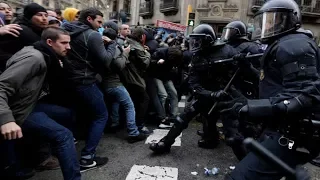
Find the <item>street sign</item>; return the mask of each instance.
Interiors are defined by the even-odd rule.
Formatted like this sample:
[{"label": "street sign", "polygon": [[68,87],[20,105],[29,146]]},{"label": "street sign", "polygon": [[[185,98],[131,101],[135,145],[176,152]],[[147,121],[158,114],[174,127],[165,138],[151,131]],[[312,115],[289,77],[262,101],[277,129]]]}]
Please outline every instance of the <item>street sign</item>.
[{"label": "street sign", "polygon": [[194,22],[195,24],[194,20],[188,20],[188,26],[194,26]]}]

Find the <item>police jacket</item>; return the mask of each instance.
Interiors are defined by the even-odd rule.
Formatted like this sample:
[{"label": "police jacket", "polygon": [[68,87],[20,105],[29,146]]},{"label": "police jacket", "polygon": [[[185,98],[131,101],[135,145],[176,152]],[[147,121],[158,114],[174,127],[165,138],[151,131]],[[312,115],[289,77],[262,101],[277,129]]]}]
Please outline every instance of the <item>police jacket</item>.
[{"label": "police jacket", "polygon": [[191,65],[189,77],[189,83],[192,90],[197,93],[201,93],[201,91],[215,91],[223,89],[224,87],[230,79],[234,72],[236,68],[232,63],[224,64],[214,64],[215,61],[223,59],[231,58],[238,53],[235,49],[225,43],[224,45],[214,46],[208,51],[199,53],[199,55],[195,54],[193,55]]},{"label": "police jacket", "polygon": [[282,37],[268,47],[261,61],[262,68],[260,76],[260,85],[259,89],[260,99],[255,101],[249,99],[248,104],[249,116],[262,116],[277,115],[280,113],[286,116],[298,115],[299,116],[304,116],[309,113],[312,109],[320,104],[320,95],[319,64],[319,49],[314,41],[304,33],[294,33]]}]

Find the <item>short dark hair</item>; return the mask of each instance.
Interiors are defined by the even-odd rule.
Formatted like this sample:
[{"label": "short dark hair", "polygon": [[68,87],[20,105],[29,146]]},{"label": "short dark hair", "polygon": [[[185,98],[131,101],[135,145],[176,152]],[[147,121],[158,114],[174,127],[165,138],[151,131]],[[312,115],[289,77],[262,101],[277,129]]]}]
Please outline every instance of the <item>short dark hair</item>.
[{"label": "short dark hair", "polygon": [[130,38],[135,40],[139,42],[141,42],[141,38],[143,34],[144,35],[145,33],[143,29],[141,28],[135,28],[131,31],[133,32],[129,35],[128,34],[129,38]]},{"label": "short dark hair", "polygon": [[48,39],[52,39],[50,40],[56,41],[59,37],[59,35],[69,35],[69,34],[66,30],[56,27],[51,27],[47,28],[42,32],[41,39],[42,40],[46,41]]},{"label": "short dark hair", "polygon": [[168,60],[174,64],[177,65],[181,63],[182,62],[183,54],[181,50],[177,47],[172,47],[168,48]]},{"label": "short dark hair", "polygon": [[93,20],[97,17],[95,16],[99,16],[103,17],[103,13],[97,9],[95,8],[91,8],[93,7],[82,10],[81,11],[79,19],[79,21],[84,22],[88,20],[86,20],[89,15]]},{"label": "short dark hair", "polygon": [[62,12],[60,9],[56,9],[54,10],[57,14],[57,15],[61,16]]}]

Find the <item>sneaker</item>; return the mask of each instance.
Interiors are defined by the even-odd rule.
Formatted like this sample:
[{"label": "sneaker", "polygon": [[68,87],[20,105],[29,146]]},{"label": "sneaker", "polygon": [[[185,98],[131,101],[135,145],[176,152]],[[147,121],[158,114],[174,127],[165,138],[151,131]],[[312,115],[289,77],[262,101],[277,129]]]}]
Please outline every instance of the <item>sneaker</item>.
[{"label": "sneaker", "polygon": [[144,135],[148,136],[153,133],[153,130],[149,130],[148,128],[144,126],[143,128],[139,130],[140,134],[144,134]]},{"label": "sneaker", "polygon": [[147,135],[140,133],[139,135],[135,136],[129,136],[127,140],[128,140],[128,143],[133,143],[145,140],[147,137]]},{"label": "sneaker", "polygon": [[164,119],[163,119],[160,124],[159,127],[161,129],[167,129],[171,128],[174,124],[171,120],[170,122],[170,119],[166,119],[168,118]]},{"label": "sneaker", "polygon": [[59,161],[56,157],[52,156],[51,156],[37,166],[36,169],[38,171],[53,170],[60,169],[60,166]]},{"label": "sneaker", "polygon": [[106,157],[95,157],[92,159],[83,159],[85,158],[80,159],[80,171],[81,173],[84,172],[95,169],[99,167],[103,166],[108,163],[108,158]]}]

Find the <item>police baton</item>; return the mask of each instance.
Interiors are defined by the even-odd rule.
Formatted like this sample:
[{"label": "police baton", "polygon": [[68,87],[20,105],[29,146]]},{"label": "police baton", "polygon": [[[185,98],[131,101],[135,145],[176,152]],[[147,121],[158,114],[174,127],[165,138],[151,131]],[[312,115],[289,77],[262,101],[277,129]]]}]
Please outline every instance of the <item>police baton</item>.
[{"label": "police baton", "polygon": [[271,164],[276,166],[288,175],[292,177],[295,177],[296,175],[296,171],[280,159],[267,149],[253,139],[251,138],[246,138],[243,142],[246,148],[255,154],[260,157],[267,162]]},{"label": "police baton", "polygon": [[[239,67],[235,72],[234,74],[228,83],[225,87],[223,91],[226,92],[230,87],[233,81],[237,75],[240,69]],[[212,112],[216,107],[218,103],[218,101],[216,101],[208,113],[208,116],[210,116]]]},{"label": "police baton", "polygon": [[[225,59],[212,62],[215,64],[220,63],[231,62],[235,60],[232,58],[228,58],[230,59]],[[259,53],[261,54],[257,54],[249,55],[245,56],[245,59],[255,58],[258,57],[262,57],[264,53]]]}]

